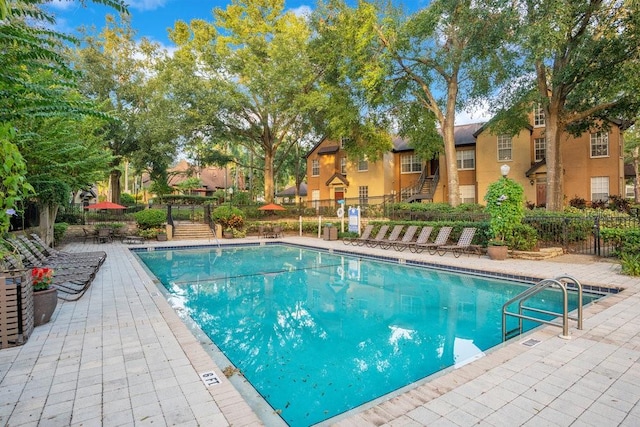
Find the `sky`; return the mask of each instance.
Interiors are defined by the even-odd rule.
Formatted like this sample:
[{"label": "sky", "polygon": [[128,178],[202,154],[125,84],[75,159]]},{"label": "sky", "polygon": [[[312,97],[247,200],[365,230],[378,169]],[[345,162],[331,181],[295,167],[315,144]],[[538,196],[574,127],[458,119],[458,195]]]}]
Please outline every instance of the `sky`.
[{"label": "sky", "polygon": [[[127,0],[131,21],[132,28],[136,31],[137,38],[145,37],[160,44],[171,52],[173,45],[168,36],[168,29],[173,27],[176,21],[182,20],[187,22],[195,18],[213,21],[213,16],[212,12],[214,8],[225,8],[232,2],[229,0]],[[98,31],[105,25],[105,14],[118,14],[114,9],[95,4],[88,0],[84,7],[78,1],[68,0],[52,0],[48,5],[49,9],[53,12],[56,18],[56,29],[62,32],[76,34],[77,29],[82,26],[90,27],[95,26]],[[311,13],[318,0],[285,0],[285,7],[297,14],[307,14]],[[487,120],[485,108],[481,107],[478,112],[458,112],[455,124],[475,123]],[[414,11],[426,6],[429,0],[393,0],[396,5],[404,4],[409,11]]]}]

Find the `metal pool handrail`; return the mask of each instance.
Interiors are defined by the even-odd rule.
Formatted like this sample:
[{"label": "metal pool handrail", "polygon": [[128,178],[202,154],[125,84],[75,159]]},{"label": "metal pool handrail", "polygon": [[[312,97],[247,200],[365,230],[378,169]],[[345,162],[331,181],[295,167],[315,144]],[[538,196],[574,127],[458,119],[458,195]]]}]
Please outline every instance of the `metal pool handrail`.
[{"label": "metal pool handrail", "polygon": [[[582,286],[576,278],[568,275],[564,275],[551,279],[544,279],[506,302],[502,308],[502,326],[503,342],[510,335],[517,331],[520,335],[523,330],[523,320],[529,320],[563,328],[562,338],[569,339],[568,324],[569,319],[577,321],[577,327],[580,331],[583,328],[582,317],[583,306],[582,308],[583,292]],[[541,291],[551,287],[557,287],[561,289],[563,296],[563,307],[561,313],[525,306],[524,302]],[[574,283],[578,293],[578,298],[577,317],[568,316],[568,293],[566,281],[570,281]],[[522,313],[527,311],[556,316],[562,316],[562,325],[555,322],[539,319]],[[518,327],[509,331],[506,330],[506,322],[507,316],[512,316],[518,318]],[[507,312],[507,308],[518,300],[518,313]]]}]

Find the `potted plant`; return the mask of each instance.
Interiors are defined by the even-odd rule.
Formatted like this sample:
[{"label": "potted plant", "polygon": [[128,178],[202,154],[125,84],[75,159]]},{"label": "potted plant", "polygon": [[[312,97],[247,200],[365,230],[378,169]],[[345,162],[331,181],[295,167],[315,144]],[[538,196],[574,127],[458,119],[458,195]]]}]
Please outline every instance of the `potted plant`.
[{"label": "potted plant", "polygon": [[31,274],[33,286],[34,318],[34,325],[37,326],[48,323],[57,305],[57,290],[52,286],[54,271],[55,270],[45,267],[31,269]]},{"label": "potted plant", "polygon": [[238,235],[237,231],[242,229],[244,226],[244,221],[243,212],[238,208],[227,205],[223,205],[215,209],[212,213],[212,218],[214,222],[222,227],[224,238],[232,238]]},{"label": "potted plant", "polygon": [[487,202],[486,209],[490,216],[489,225],[489,239],[487,249],[488,256],[492,259],[506,259],[508,252],[508,238],[513,235],[514,229],[519,225],[524,217],[524,204],[523,199],[524,191],[521,185],[513,180],[507,177],[508,171],[508,167],[503,167],[503,177],[497,181],[489,185],[484,200]]}]

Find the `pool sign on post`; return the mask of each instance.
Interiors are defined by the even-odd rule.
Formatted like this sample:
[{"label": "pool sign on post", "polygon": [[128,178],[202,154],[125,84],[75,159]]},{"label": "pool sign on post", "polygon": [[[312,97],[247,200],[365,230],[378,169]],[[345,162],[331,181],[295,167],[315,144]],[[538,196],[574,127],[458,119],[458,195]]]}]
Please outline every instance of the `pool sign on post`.
[{"label": "pool sign on post", "polygon": [[357,207],[350,207],[348,211],[348,232],[354,232],[360,234],[360,210],[359,206]]}]

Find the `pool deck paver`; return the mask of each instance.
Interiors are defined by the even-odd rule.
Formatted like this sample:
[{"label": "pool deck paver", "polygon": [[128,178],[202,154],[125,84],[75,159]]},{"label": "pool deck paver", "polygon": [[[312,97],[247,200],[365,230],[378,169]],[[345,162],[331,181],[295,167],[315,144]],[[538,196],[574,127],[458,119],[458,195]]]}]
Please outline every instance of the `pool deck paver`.
[{"label": "pool deck paver", "polygon": [[[0,425],[19,426],[125,426],[129,425],[224,426],[282,425],[277,417],[264,411],[258,415],[213,360],[206,342],[187,326],[128,250],[131,246],[116,242],[109,244],[73,243],[64,248],[71,251],[107,250],[108,257],[86,295],[77,302],[60,302],[51,322],[36,329],[25,345],[0,350]],[[617,263],[586,256],[565,255],[553,259],[537,261],[518,260],[492,261],[485,257],[418,254],[344,245],[340,242],[288,236],[282,241],[337,250],[424,261],[440,265],[547,278],[569,273],[588,285],[622,287],[626,290],[586,307],[583,331],[572,326],[570,341],[559,337],[560,328],[544,327],[487,352],[486,356],[459,368],[446,371],[324,423],[345,427],[378,426],[476,426],[567,426],[640,425],[640,279],[621,275]],[[222,383],[207,388],[198,374],[214,370]],[[152,243],[147,246],[175,246],[207,244],[201,241]],[[520,342],[532,338],[541,341],[532,348]],[[232,243],[265,241],[252,236]]]}]

